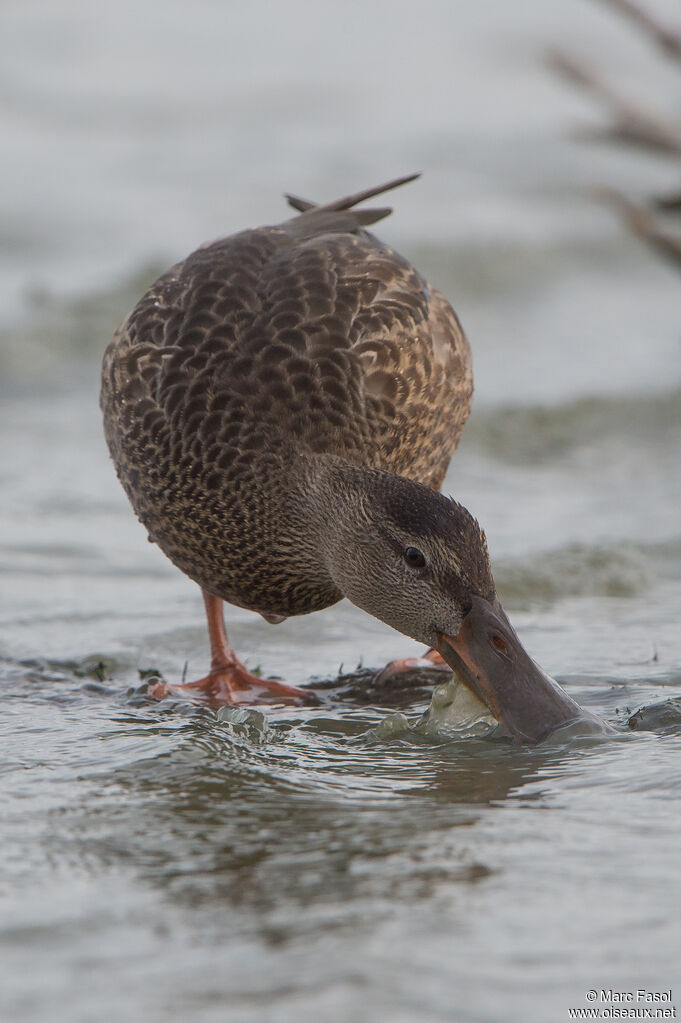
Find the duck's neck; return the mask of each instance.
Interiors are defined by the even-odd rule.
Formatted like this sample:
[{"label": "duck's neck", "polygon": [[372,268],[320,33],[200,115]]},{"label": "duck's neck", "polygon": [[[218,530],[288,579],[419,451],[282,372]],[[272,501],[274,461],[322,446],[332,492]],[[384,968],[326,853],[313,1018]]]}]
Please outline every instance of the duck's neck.
[{"label": "duck's neck", "polygon": [[390,493],[401,499],[410,496],[412,489],[425,490],[420,485],[375,468],[355,465],[335,455],[309,453],[298,449],[282,460],[281,478],[270,494],[263,516],[262,548],[267,550],[266,578],[268,583],[252,606],[262,613],[287,616],[324,608],[346,597],[370,613],[382,618],[380,610],[363,599],[373,590],[365,584],[372,575],[368,549],[371,545],[377,505]]},{"label": "duck's neck", "polygon": [[363,519],[368,513],[373,477],[382,474],[371,468],[355,465],[335,455],[302,453],[297,451],[292,464],[292,481],[285,518],[291,535],[300,544],[306,567],[320,582],[323,578],[338,594],[337,599],[346,595],[338,565],[345,559]]},{"label": "duck's neck", "polygon": [[311,454],[298,449],[280,458],[280,465],[266,502],[258,508],[258,551],[266,552],[261,571],[251,576],[249,585],[250,607],[267,616],[284,617],[322,609],[339,601],[345,594],[331,570],[345,519],[349,515],[348,480],[362,471],[334,456]]},{"label": "duck's neck", "polygon": [[358,590],[365,596],[373,589],[366,583],[373,575],[369,551],[375,542],[376,509],[392,499],[408,501],[412,489],[424,489],[417,484],[386,471],[363,465],[356,465],[335,455],[313,455],[299,454],[299,484],[295,489],[294,505],[305,518],[307,524],[306,535],[310,538],[309,562],[321,576],[326,577],[338,592],[372,614],[381,617],[379,607],[367,606],[363,598],[358,600]]},{"label": "duck's neck", "polygon": [[357,521],[369,508],[371,488],[376,485],[376,478],[391,475],[365,466],[358,466],[338,456],[329,454],[303,454],[298,455],[298,471],[296,475],[299,481],[295,497],[309,519],[309,526],[317,546],[328,566],[328,552],[343,541],[346,530],[354,528]]}]

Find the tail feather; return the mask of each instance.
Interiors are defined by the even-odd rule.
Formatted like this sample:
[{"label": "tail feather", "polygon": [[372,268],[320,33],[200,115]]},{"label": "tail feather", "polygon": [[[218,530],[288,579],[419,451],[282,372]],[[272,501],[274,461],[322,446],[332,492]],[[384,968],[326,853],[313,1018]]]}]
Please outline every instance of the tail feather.
[{"label": "tail feather", "polygon": [[[312,209],[334,211],[348,210],[363,201],[410,182],[420,177],[420,172],[392,179],[387,183],[357,192],[326,204],[320,204],[286,193],[285,197],[290,205],[299,212],[306,212]],[[382,215],[387,216],[390,210],[385,209]]]},{"label": "tail feather", "polygon": [[290,206],[301,213],[316,207],[317,204],[312,202],[285,192],[284,196]]},{"label": "tail feather", "polygon": [[389,215],[393,209],[389,207],[372,208],[359,210],[352,209],[356,204],[416,179],[421,175],[417,173],[394,179],[385,184],[358,192],[326,204],[320,204],[289,194],[284,195],[288,202],[300,215],[286,222],[285,229],[296,237],[305,238],[328,232],[356,232],[360,227],[373,224]]}]

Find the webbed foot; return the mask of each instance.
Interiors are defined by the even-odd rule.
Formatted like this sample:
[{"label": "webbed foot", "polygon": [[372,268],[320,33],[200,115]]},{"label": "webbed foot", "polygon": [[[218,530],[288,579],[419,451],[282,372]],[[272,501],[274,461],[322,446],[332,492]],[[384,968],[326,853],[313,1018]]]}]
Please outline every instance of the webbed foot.
[{"label": "webbed foot", "polygon": [[236,660],[232,663],[214,666],[207,675],[197,681],[173,685],[164,681],[156,683],[150,690],[150,695],[157,699],[162,699],[169,695],[202,696],[211,707],[245,704],[250,706],[264,703],[301,705],[315,699],[313,694],[303,689],[271,679],[263,679],[249,671],[241,662]]},{"label": "webbed foot", "polygon": [[452,669],[443,659],[437,650],[431,648],[422,657],[412,657],[396,659],[390,662],[374,676],[374,683],[379,686],[384,684],[394,677],[402,672],[422,668],[436,669],[446,671],[451,673]]}]

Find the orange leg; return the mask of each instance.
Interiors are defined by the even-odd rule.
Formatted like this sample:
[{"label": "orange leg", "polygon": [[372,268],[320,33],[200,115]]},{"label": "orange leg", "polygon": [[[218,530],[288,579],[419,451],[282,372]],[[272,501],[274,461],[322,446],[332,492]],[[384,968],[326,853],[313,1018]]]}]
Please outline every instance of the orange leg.
[{"label": "orange leg", "polygon": [[161,699],[170,693],[203,695],[212,706],[228,704],[291,703],[299,704],[308,701],[311,695],[302,689],[269,679],[263,679],[251,673],[237,657],[227,637],[224,622],[222,600],[202,590],[211,645],[211,669],[207,676],[193,682],[173,685],[163,682],[156,683],[149,692],[156,698]]},{"label": "orange leg", "polygon": [[437,650],[431,648],[421,657],[412,657],[393,660],[377,673],[374,679],[375,683],[381,685],[399,673],[417,668],[434,668],[451,672],[451,668],[443,659]]}]

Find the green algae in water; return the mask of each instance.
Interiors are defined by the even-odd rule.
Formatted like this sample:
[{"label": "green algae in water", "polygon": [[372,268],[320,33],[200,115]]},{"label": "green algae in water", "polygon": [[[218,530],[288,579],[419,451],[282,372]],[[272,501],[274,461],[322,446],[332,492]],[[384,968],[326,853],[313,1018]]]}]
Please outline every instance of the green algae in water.
[{"label": "green algae in water", "polygon": [[86,679],[94,679],[95,681],[102,682],[113,679],[118,665],[114,658],[103,655],[95,654],[73,663],[73,673],[76,677]]},{"label": "green algae in water", "polygon": [[435,740],[482,737],[488,735],[496,728],[498,723],[487,707],[470,690],[455,674],[454,676],[435,688],[432,696],[430,706],[413,727],[414,731]]},{"label": "green algae in water", "polygon": [[400,711],[387,716],[375,727],[366,734],[373,739],[388,741],[404,738],[410,734],[419,735],[436,742],[445,742],[457,739],[486,737],[497,728],[498,723],[485,705],[484,705],[456,675],[434,688],[429,708],[413,723]]},{"label": "green algae in water", "polygon": [[404,737],[410,728],[409,720],[402,712],[395,712],[386,717],[374,728],[370,730],[369,734],[374,738],[385,741],[389,741]]}]

